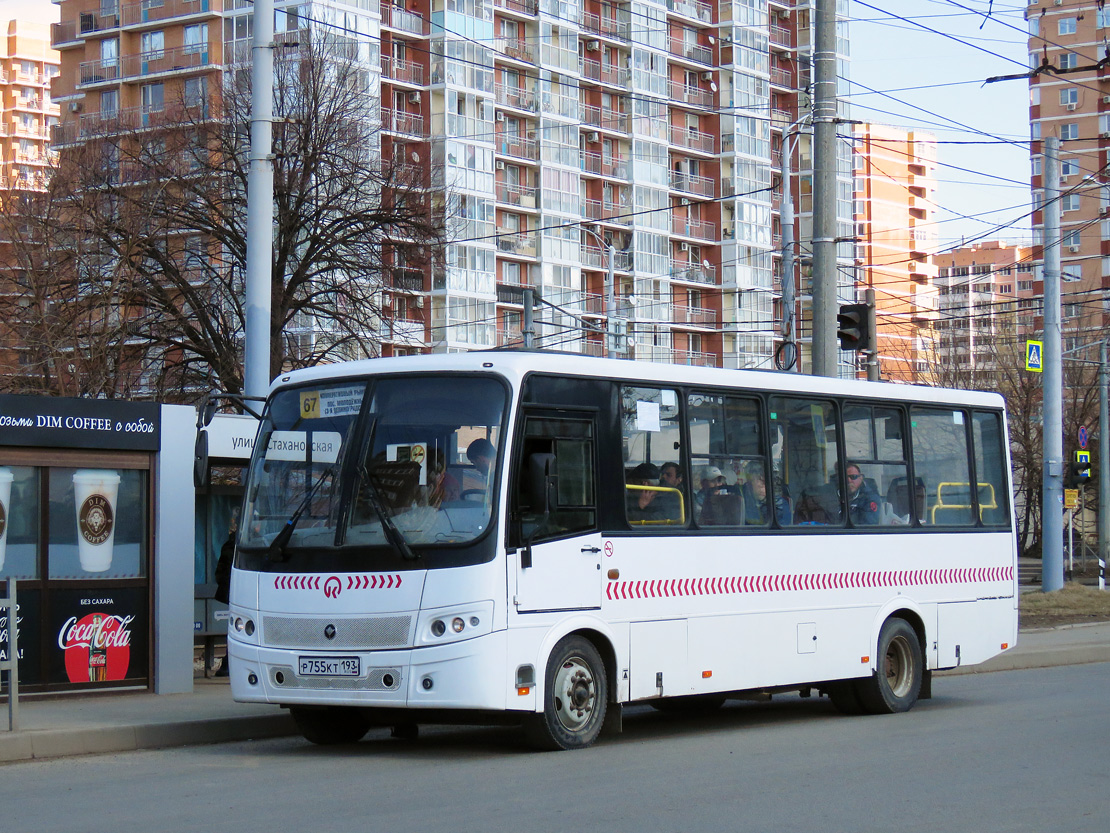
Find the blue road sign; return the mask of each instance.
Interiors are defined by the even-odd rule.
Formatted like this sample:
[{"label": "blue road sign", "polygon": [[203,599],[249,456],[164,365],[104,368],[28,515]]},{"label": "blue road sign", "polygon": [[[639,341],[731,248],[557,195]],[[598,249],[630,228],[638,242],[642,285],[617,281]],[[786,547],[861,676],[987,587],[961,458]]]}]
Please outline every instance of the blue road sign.
[{"label": "blue road sign", "polygon": [[1038,341],[1028,340],[1026,343],[1026,370],[1034,372],[1042,372],[1043,366],[1043,342]]}]

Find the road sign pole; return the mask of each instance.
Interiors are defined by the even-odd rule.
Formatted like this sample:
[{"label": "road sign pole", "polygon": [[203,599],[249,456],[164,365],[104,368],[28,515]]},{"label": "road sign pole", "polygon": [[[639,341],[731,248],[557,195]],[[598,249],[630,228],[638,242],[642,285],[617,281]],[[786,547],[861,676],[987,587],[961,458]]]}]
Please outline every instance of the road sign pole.
[{"label": "road sign pole", "polygon": [[1043,478],[1042,501],[1042,592],[1051,592],[1063,588],[1063,538],[1061,506],[1064,468],[1063,450],[1061,301],[1060,296],[1060,221],[1061,213],[1059,139],[1051,135],[1044,140],[1043,269],[1044,323],[1043,327],[1042,378],[1043,423],[1042,442]]}]

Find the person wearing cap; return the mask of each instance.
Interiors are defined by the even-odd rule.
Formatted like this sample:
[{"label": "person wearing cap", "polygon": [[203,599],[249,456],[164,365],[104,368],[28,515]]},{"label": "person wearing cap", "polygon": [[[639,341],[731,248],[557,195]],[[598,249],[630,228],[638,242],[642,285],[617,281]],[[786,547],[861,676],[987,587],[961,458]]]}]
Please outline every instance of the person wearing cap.
[{"label": "person wearing cap", "polygon": [[712,494],[723,494],[727,488],[726,480],[720,468],[714,465],[706,465],[701,468],[698,476],[700,488],[694,495],[697,512],[699,516],[708,496]]},{"label": "person wearing cap", "polygon": [[[667,509],[656,500],[660,492],[653,489],[626,489],[626,509],[629,522],[638,523],[667,520]],[[660,479],[660,469],[650,462],[644,462],[635,467],[628,475],[627,484],[633,486],[657,487]]]}]

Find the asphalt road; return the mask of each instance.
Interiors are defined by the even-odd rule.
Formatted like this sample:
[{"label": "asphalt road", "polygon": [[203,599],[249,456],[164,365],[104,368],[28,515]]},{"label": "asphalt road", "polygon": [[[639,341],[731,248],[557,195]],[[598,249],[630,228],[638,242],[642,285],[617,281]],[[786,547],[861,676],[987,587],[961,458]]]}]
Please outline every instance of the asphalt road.
[{"label": "asphalt road", "polygon": [[0,829],[18,833],[223,830],[424,832],[687,831],[988,831],[1107,831],[1110,818],[1110,663],[943,678],[934,682],[935,697],[905,715],[843,718],[823,699],[776,698],[772,703],[731,704],[711,717],[680,718],[639,708],[625,718],[625,732],[583,752],[542,754],[526,751],[515,733],[506,729],[440,728],[424,731],[416,742],[396,741],[377,729],[355,747],[323,749],[292,739],[19,763],[0,767]]}]

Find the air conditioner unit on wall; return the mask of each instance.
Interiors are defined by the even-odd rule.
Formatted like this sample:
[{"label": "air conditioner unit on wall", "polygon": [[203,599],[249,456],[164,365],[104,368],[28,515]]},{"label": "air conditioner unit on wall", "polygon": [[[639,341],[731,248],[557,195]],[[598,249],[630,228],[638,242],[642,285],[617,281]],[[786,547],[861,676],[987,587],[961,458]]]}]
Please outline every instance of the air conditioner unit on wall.
[{"label": "air conditioner unit on wall", "polygon": [[587,134],[587,142],[592,143],[598,143],[600,140],[600,134],[595,131]]},{"label": "air conditioner unit on wall", "polygon": [[500,122],[504,122],[505,118],[505,114],[501,111],[495,112],[495,121]]},{"label": "air conditioner unit on wall", "polygon": [[71,101],[69,104],[69,108],[70,112],[77,113],[81,112],[83,108],[83,101]]},{"label": "air conditioner unit on wall", "polygon": [[1072,103],[1068,103],[1066,106],[1066,110],[1069,111],[1075,111],[1077,108],[1077,103],[1073,102]]},{"label": "air conditioner unit on wall", "polygon": [[501,171],[505,169],[505,165],[504,161],[499,160],[495,162],[495,170]]},{"label": "air conditioner unit on wall", "polygon": [[1110,95],[1103,95],[1102,98],[1102,102],[1106,104],[1110,104]]},{"label": "air conditioner unit on wall", "polygon": [[679,247],[681,252],[687,252],[690,250],[690,246],[687,242],[682,242]]},{"label": "air conditioner unit on wall", "polygon": [[1069,252],[1074,253],[1078,253],[1080,250],[1080,246],[1076,245],[1073,245],[1069,246]]},{"label": "air conditioner unit on wall", "polygon": [[702,80],[708,82],[713,80],[713,75],[712,71],[703,72],[701,76]]},{"label": "air conditioner unit on wall", "polygon": [[421,94],[418,90],[410,93],[408,99],[409,103],[414,104],[419,104],[421,101]]},{"label": "air conditioner unit on wall", "polygon": [[586,43],[586,48],[588,51],[595,52],[599,51],[600,47],[600,42],[597,40],[591,40]]}]

